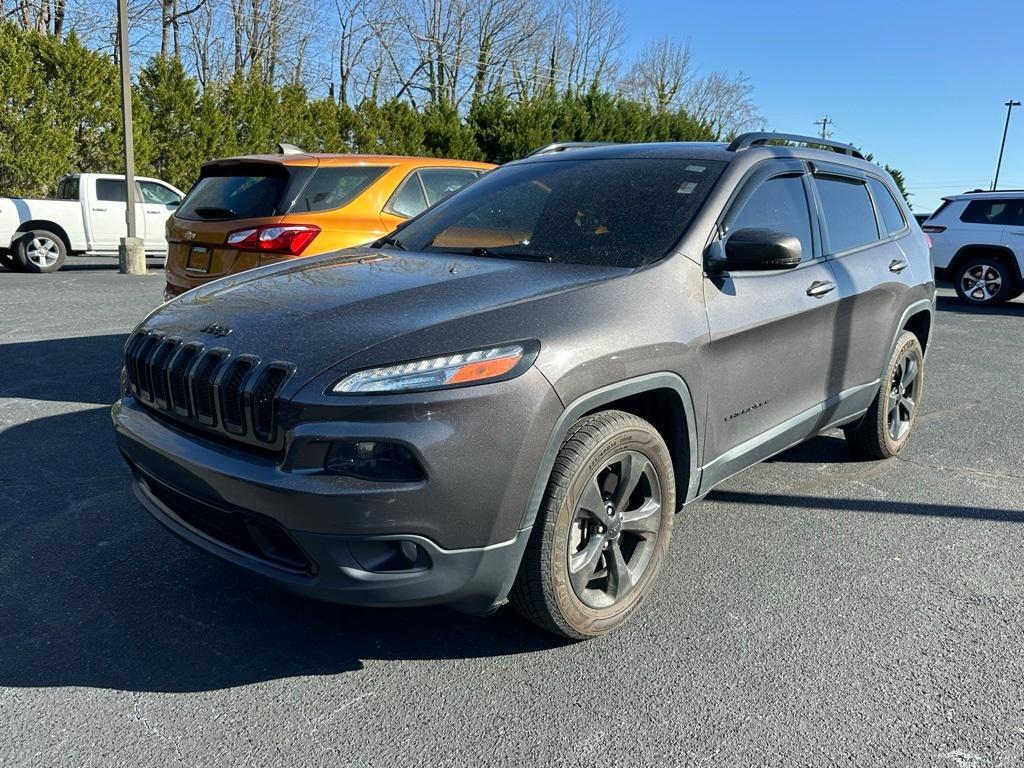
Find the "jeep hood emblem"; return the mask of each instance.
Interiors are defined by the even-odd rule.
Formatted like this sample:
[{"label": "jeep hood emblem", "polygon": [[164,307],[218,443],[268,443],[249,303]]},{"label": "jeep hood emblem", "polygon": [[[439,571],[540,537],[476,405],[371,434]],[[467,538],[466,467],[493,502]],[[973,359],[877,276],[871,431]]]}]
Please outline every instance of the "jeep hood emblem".
[{"label": "jeep hood emblem", "polygon": [[219,323],[213,322],[200,329],[200,332],[210,334],[219,337],[224,337],[231,333],[232,329],[224,326]]}]

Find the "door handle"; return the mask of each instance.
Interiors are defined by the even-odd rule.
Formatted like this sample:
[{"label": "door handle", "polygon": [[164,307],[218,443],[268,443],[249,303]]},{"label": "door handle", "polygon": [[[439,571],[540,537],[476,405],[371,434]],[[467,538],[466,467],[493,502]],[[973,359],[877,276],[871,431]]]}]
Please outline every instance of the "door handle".
[{"label": "door handle", "polygon": [[900,273],[904,270],[909,266],[907,261],[900,259],[895,259],[889,263],[889,270],[894,273]]},{"label": "door handle", "polygon": [[818,298],[822,297],[836,289],[837,285],[833,282],[827,281],[814,281],[806,291],[807,295],[813,297]]},{"label": "door handle", "polygon": [[104,207],[92,207],[91,210],[97,212],[104,212],[108,211],[108,208]]},{"label": "door handle", "polygon": [[146,209],[146,212],[149,213],[158,214],[164,212],[159,209]]}]

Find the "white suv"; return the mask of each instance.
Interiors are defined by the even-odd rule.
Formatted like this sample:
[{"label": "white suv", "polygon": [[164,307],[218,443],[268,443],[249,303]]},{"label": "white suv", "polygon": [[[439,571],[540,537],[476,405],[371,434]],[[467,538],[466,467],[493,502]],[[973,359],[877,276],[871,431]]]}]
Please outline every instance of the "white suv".
[{"label": "white suv", "polygon": [[1024,190],[993,192],[977,191],[945,198],[943,203],[921,227],[933,241],[932,255],[937,277],[951,281],[962,301],[976,305],[992,305],[1012,299],[1024,292]]}]

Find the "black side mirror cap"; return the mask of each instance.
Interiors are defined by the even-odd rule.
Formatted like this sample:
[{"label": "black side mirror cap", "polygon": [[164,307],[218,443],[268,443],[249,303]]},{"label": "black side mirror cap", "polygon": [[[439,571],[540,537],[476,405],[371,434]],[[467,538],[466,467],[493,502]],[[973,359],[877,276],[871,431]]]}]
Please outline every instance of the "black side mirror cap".
[{"label": "black side mirror cap", "polygon": [[724,257],[720,268],[730,270],[770,270],[791,269],[800,264],[802,256],[802,247],[799,239],[791,234],[769,229],[748,228],[735,231],[728,236],[724,245]]}]

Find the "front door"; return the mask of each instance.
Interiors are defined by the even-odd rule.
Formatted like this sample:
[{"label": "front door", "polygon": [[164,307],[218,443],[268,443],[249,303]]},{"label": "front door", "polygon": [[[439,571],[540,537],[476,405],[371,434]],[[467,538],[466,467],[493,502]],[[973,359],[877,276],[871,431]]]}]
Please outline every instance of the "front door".
[{"label": "front door", "polygon": [[153,253],[167,254],[166,230],[167,220],[173,213],[180,201],[178,194],[164,185],[149,181],[139,181],[139,187],[145,219],[145,251]]},{"label": "front door", "polygon": [[835,311],[835,275],[822,254],[817,226],[809,205],[809,181],[802,161],[773,161],[761,165],[741,187],[718,225],[723,249],[732,233],[749,228],[768,229],[796,236],[801,244],[802,262],[793,269],[763,271],[733,271],[705,276],[704,289],[711,338],[708,348],[710,402],[707,415],[702,492],[747,466],[813,434],[820,428],[832,360],[831,326]]}]

